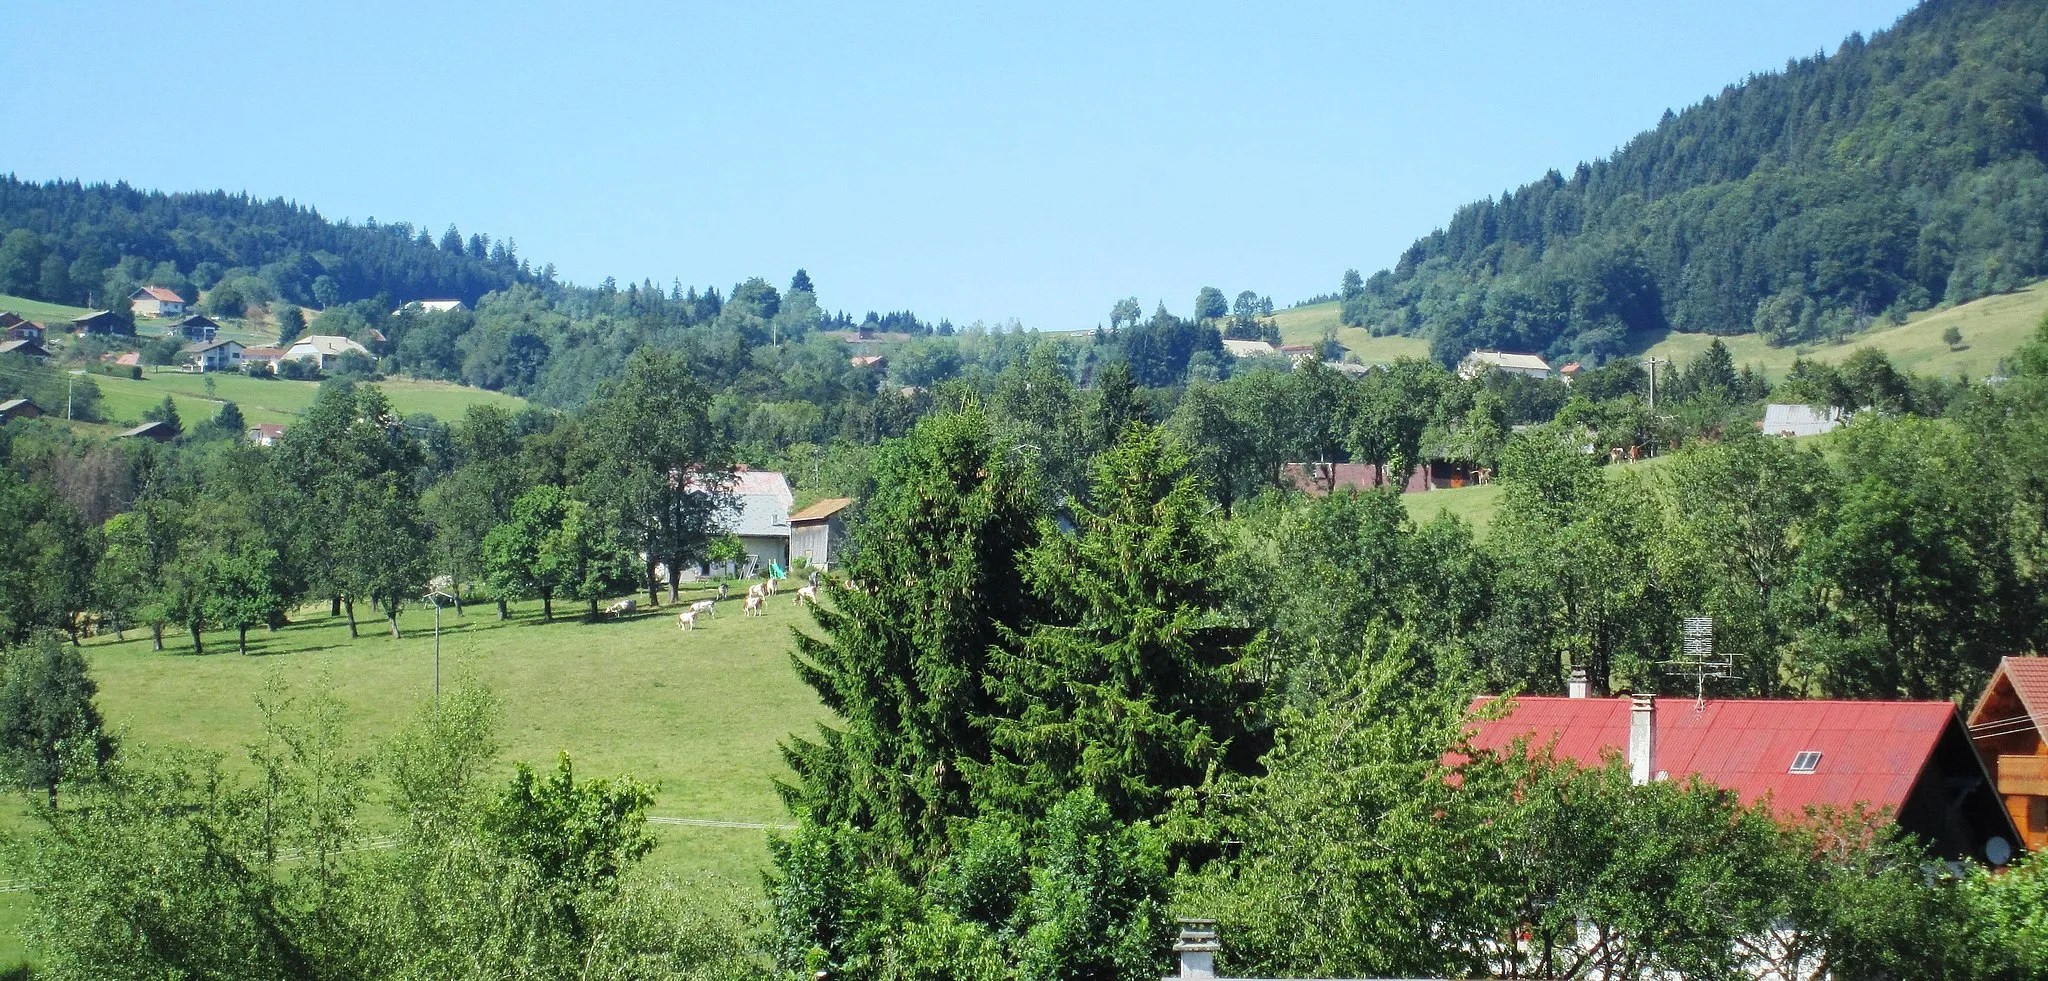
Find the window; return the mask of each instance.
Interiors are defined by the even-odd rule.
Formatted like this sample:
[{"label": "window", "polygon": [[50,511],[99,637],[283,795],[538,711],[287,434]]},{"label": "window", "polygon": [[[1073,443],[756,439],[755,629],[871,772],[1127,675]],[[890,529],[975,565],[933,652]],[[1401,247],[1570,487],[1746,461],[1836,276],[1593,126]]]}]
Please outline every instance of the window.
[{"label": "window", "polygon": [[1815,773],[1822,754],[1818,751],[1801,751],[1796,754],[1788,772],[1795,774],[1810,774]]},{"label": "window", "polygon": [[2035,832],[2048,832],[2048,797],[2033,796],[2028,798],[2028,830]]}]

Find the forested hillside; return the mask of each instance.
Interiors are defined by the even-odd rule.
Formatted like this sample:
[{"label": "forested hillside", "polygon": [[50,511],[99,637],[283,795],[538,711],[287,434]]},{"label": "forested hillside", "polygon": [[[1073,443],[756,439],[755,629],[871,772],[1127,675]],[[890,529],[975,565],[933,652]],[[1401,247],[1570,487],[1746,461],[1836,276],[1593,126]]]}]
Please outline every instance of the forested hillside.
[{"label": "forested hillside", "polygon": [[1818,54],[1745,81],[1663,120],[1612,156],[1472,204],[1372,277],[1344,276],[1344,320],[1382,334],[1425,334],[1440,360],[1486,345],[1596,362],[1626,351],[1630,333],[1659,329],[1726,334],[1755,331],[1776,344],[1791,344],[1842,336],[1881,318],[2012,289],[2048,271],[2048,6],[2021,0],[1930,0],[1869,40],[1852,34],[1833,56]]}]

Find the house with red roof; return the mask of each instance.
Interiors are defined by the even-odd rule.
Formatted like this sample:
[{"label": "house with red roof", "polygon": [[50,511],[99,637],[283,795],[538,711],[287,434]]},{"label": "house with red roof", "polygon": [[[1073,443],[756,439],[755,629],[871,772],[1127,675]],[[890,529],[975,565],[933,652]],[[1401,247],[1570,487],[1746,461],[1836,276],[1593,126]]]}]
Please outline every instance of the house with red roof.
[{"label": "house with red roof", "polygon": [[186,301],[177,293],[167,288],[156,286],[143,286],[130,295],[134,315],[138,317],[154,318],[182,316],[186,310]]},{"label": "house with red roof", "polygon": [[[1612,755],[1627,760],[1637,783],[1693,777],[1735,792],[1745,804],[1767,803],[1784,821],[1803,821],[1811,808],[1850,809],[1860,804],[1880,811],[1951,861],[1967,857],[1996,866],[2008,862],[2023,844],[1954,705],[1945,701],[1735,700],[1660,699],[1651,694],[1619,698],[1516,697],[1501,718],[1473,722],[1472,747],[1497,752],[1524,738],[1532,752],[1548,748],[1558,759],[1599,767]],[[1492,699],[1475,700],[1475,710]]]},{"label": "house with red roof", "polygon": [[1987,765],[2008,813],[2029,850],[2048,849],[2048,657],[2004,657],[1967,719],[1969,734]]}]

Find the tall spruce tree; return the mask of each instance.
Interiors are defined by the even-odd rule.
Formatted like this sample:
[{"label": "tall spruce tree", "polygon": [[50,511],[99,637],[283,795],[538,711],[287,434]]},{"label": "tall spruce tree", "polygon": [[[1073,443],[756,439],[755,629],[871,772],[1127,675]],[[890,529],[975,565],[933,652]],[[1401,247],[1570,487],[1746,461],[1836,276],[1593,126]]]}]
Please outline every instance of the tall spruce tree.
[{"label": "tall spruce tree", "polygon": [[896,857],[919,862],[942,844],[948,819],[973,813],[967,772],[990,761],[986,719],[1000,710],[989,684],[989,649],[1025,622],[1029,599],[1020,587],[1019,555],[1036,540],[1041,509],[1037,480],[1024,455],[995,439],[984,412],[972,404],[964,410],[926,418],[909,436],[884,446],[875,463],[878,491],[867,505],[856,533],[860,548],[845,565],[846,582],[827,580],[830,608],[813,607],[822,636],[796,633],[795,668],[837,718],[815,740],[793,739],[782,748],[797,781],[778,787],[790,808],[822,824],[845,824],[867,829]]},{"label": "tall spruce tree", "polygon": [[1210,533],[1208,498],[1189,458],[1157,427],[1135,423],[1095,466],[1090,503],[1074,509],[1078,533],[1066,536],[1048,525],[1025,562],[1025,585],[1047,605],[1043,616],[1025,629],[1005,628],[996,691],[1004,712],[993,723],[998,762],[976,775],[988,801],[1029,814],[1068,791],[1089,787],[1121,821],[1156,817],[1174,788],[1199,784],[1229,755],[1253,760],[1259,748],[1242,744],[1256,697],[1239,669],[1253,631],[1221,613],[1226,598],[1219,567],[1220,546]]}]

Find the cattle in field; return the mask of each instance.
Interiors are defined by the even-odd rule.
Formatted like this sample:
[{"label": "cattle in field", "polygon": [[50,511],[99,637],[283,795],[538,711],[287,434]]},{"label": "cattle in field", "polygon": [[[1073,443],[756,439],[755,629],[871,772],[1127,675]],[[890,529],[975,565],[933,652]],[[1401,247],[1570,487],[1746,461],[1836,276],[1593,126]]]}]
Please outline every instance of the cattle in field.
[{"label": "cattle in field", "polygon": [[765,582],[765,589],[766,595],[771,596],[775,595],[777,591],[777,580],[770,576]]},{"label": "cattle in field", "polygon": [[697,612],[694,609],[681,612],[678,616],[678,623],[679,629],[686,631],[694,630],[696,625]]},{"label": "cattle in field", "polygon": [[813,585],[807,585],[798,589],[795,595],[795,601],[799,607],[807,603],[815,605],[817,600],[817,587]]},{"label": "cattle in field", "polygon": [[765,597],[761,595],[749,595],[745,601],[743,613],[752,616],[765,616]]},{"label": "cattle in field", "polygon": [[605,613],[611,616],[620,616],[630,614],[637,610],[637,600],[629,598],[617,601],[608,606]]},{"label": "cattle in field", "polygon": [[762,583],[758,583],[751,584],[748,590],[748,599],[756,598],[766,596],[766,586]]},{"label": "cattle in field", "polygon": [[715,617],[716,600],[706,599],[692,603],[690,607],[690,612],[694,614],[701,613]]}]

